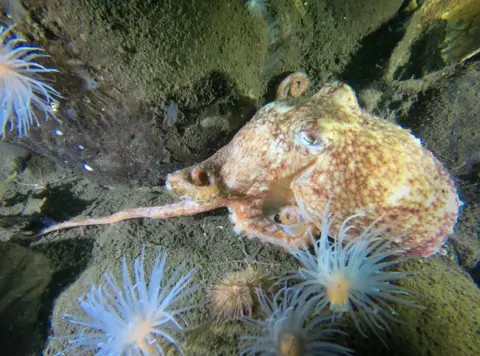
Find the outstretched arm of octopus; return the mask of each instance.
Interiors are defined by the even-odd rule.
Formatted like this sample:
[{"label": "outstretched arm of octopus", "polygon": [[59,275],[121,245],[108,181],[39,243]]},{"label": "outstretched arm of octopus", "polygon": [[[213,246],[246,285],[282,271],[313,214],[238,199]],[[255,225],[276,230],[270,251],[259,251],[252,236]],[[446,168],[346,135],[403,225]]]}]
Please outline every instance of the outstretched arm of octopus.
[{"label": "outstretched arm of octopus", "polygon": [[98,225],[111,224],[125,220],[138,218],[165,219],[175,217],[199,214],[200,213],[219,208],[224,206],[221,202],[217,201],[204,204],[200,204],[190,200],[184,200],[179,202],[167,205],[151,207],[142,207],[120,211],[110,216],[95,218],[90,218],[78,220],[72,220],[53,225],[41,231],[39,235],[43,235],[54,231],[83,226]]}]

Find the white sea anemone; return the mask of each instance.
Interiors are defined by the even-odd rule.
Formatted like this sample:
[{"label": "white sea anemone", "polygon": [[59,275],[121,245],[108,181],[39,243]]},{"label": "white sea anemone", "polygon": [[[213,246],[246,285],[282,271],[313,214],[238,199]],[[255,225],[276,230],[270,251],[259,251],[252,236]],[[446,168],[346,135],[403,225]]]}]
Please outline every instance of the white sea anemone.
[{"label": "white sea anemone", "polygon": [[[354,228],[348,224],[361,215],[354,215],[343,221],[337,233],[332,235],[331,228],[333,217],[328,214],[328,204],[323,215],[319,217],[321,235],[319,239],[313,242],[314,254],[303,248],[287,247],[302,266],[289,277],[302,281],[294,287],[316,297],[317,314],[328,306],[336,318],[345,313],[350,313],[358,330],[365,335],[357,316],[367,323],[369,328],[379,336],[378,330],[388,330],[386,319],[392,319],[397,314],[387,302],[394,302],[414,306],[418,305],[413,302],[401,298],[410,291],[390,282],[408,278],[412,274],[385,270],[404,260],[397,255],[402,251],[392,247],[390,242],[382,239],[381,235],[384,229],[373,230],[374,223],[356,237],[351,237],[347,234]],[[333,242],[329,242],[329,236],[333,238]]]},{"label": "white sea anemone", "polygon": [[70,324],[80,327],[77,334],[57,339],[67,341],[68,347],[59,355],[82,354],[95,351],[97,355],[165,355],[167,345],[173,345],[181,353],[180,343],[186,323],[182,316],[191,306],[181,308],[176,304],[195,290],[197,286],[187,287],[195,270],[183,274],[184,263],[177,267],[165,283],[163,277],[167,254],[163,252],[158,253],[148,283],[145,278],[144,265],[144,252],[142,249],[141,257],[134,260],[133,284],[124,255],[122,262],[122,286],[120,287],[109,272],[104,275],[105,285],[96,286],[92,284],[89,293],[79,298],[79,303],[87,317],[65,315]]},{"label": "white sea anemone", "polygon": [[44,67],[33,60],[43,57],[48,57],[40,48],[20,45],[26,41],[12,33],[13,26],[6,27],[0,26],[0,137],[4,137],[7,130],[12,131],[16,125],[17,136],[26,136],[29,126],[35,123],[38,127],[39,122],[35,110],[42,114],[45,119],[52,118],[59,121],[55,116],[54,107],[58,104],[55,97],[60,97],[59,93],[49,85],[43,82],[40,73],[54,72],[57,70]]},{"label": "white sea anemone", "polygon": [[284,287],[275,296],[273,300],[269,300],[261,290],[257,291],[264,320],[257,320],[247,317],[242,319],[258,336],[241,337],[240,355],[288,356],[295,355],[352,355],[352,350],[327,341],[333,334],[345,334],[336,329],[336,325],[331,323],[331,319],[327,317],[315,317],[309,321],[312,315],[315,299],[306,299],[306,293],[299,293]]},{"label": "white sea anemone", "polygon": [[267,9],[268,5],[268,1],[264,0],[248,0],[245,2],[245,6],[250,13],[257,16],[262,15]]}]

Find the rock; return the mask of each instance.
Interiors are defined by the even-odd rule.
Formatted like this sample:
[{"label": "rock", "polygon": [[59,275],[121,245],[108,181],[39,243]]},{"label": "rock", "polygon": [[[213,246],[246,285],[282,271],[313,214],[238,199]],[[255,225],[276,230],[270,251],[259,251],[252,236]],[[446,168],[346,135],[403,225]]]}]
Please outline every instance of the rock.
[{"label": "rock", "polygon": [[438,158],[451,171],[459,188],[461,199],[464,203],[463,213],[456,228],[456,232],[452,239],[457,251],[460,263],[467,268],[474,268],[480,260],[480,242],[479,238],[480,228],[479,218],[480,190],[480,119],[478,102],[480,89],[480,62],[474,62],[456,71],[453,75],[441,79],[436,82],[418,98],[417,104],[413,105],[408,115],[401,119],[400,123],[410,128],[417,136],[422,138],[423,144],[435,153]]},{"label": "rock", "polygon": [[42,306],[42,296],[51,280],[51,272],[49,260],[41,254],[20,246],[8,243],[0,242],[0,343],[3,355],[37,355],[41,353],[45,337],[40,330],[40,322],[39,313]]}]

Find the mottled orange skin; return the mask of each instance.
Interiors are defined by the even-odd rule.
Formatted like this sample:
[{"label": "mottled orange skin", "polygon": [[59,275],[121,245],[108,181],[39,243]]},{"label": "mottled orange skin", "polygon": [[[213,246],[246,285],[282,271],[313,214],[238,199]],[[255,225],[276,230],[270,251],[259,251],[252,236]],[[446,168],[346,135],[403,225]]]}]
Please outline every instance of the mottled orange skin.
[{"label": "mottled orange skin", "polygon": [[[169,175],[166,184],[167,188],[181,197],[181,201],[170,205],[121,211],[109,217],[87,219],[61,223],[46,229],[44,233],[70,227],[99,224],[108,224],[127,219],[143,217],[161,219],[184,215],[191,215],[222,207],[228,207],[235,231],[240,234],[272,243],[297,245],[310,240],[310,232],[318,233],[321,218],[327,205],[336,218],[331,228],[335,234],[339,223],[349,216],[361,213],[362,217],[355,219],[355,228],[364,229],[376,221],[377,228],[387,228],[382,237],[392,241],[409,255],[429,256],[437,251],[453,231],[461,204],[452,180],[439,161],[409,131],[387,121],[374,117],[361,109],[351,87],[336,81],[324,87],[310,99],[292,103],[285,100],[278,100],[263,107],[237,134],[232,141],[207,160]],[[283,83],[296,83],[291,77]]]},{"label": "mottled orange skin", "polygon": [[[213,156],[195,167],[205,173],[205,186],[190,185],[189,178],[192,167],[170,175],[167,184],[173,191],[184,197],[206,202],[217,201],[219,206],[230,207],[232,221],[238,233],[272,242],[276,239],[293,243],[307,238],[309,228],[314,230],[329,199],[331,212],[337,217],[332,227],[334,232],[345,218],[361,212],[364,216],[356,219],[356,227],[362,230],[378,219],[376,227],[388,226],[383,238],[393,241],[410,255],[428,256],[436,252],[453,231],[461,204],[452,180],[440,163],[409,131],[387,121],[374,117],[361,109],[351,88],[344,84],[336,82],[326,86],[309,100],[290,106],[283,102],[276,102],[261,109],[249,123],[236,135],[232,141]],[[282,218],[283,207],[299,206],[300,216],[294,233],[287,227],[291,224]],[[297,139],[300,132],[311,132],[319,138],[320,145],[312,149]],[[285,225],[277,224],[272,216],[276,214]]]},{"label": "mottled orange skin", "polygon": [[298,97],[302,94],[307,90],[309,84],[309,80],[306,74],[302,72],[297,72],[290,75],[283,80],[282,81],[277,89],[276,96],[277,101],[281,100],[285,100],[289,97]]}]

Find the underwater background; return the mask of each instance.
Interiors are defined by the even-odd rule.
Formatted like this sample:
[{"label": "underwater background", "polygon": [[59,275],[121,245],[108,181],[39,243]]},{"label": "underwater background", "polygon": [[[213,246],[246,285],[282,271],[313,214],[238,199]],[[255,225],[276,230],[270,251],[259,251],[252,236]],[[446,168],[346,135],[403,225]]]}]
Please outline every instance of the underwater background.
[{"label": "underwater background", "polygon": [[206,305],[210,289],[228,273],[254,267],[266,275],[279,276],[299,267],[297,261],[282,249],[253,240],[241,239],[234,233],[226,209],[166,220],[135,219],[115,224],[65,230],[38,238],[38,231],[52,224],[82,216],[105,216],[124,209],[169,204],[175,199],[163,188],[168,174],[206,159],[230,141],[261,107],[274,100],[276,91],[283,79],[293,72],[306,72],[310,81],[308,97],[332,80],[342,80],[354,89],[363,108],[374,115],[411,130],[451,173],[463,204],[454,234],[435,256],[407,260],[394,270],[414,273],[397,284],[414,292],[409,297],[425,309],[399,304],[394,307],[402,323],[391,322],[383,343],[372,331],[365,338],[348,318],[342,323],[346,335],[335,335],[335,343],[355,350],[355,355],[479,355],[480,345],[480,115],[480,3],[476,0],[308,0],[273,0],[267,1],[217,0],[200,1],[184,0],[1,0],[0,25],[16,24],[14,29],[27,43],[44,49],[51,57],[41,59],[41,64],[58,72],[48,73],[49,83],[61,96],[51,110],[59,121],[39,119],[39,126],[31,125],[26,135],[18,135],[15,131],[3,133],[0,143],[0,345],[1,355],[56,355],[65,348],[65,341],[49,338],[70,335],[74,332],[64,314],[82,315],[77,298],[90,290],[90,283],[100,284],[108,267],[116,279],[121,278],[121,256],[132,262],[145,248],[145,270],[151,270],[158,247],[168,249],[168,265],[175,266],[185,261],[188,269],[197,269],[193,278],[199,289],[187,299],[196,306],[190,316],[183,351],[186,355],[236,355],[239,338],[249,334],[248,326],[238,321],[217,322]]}]

